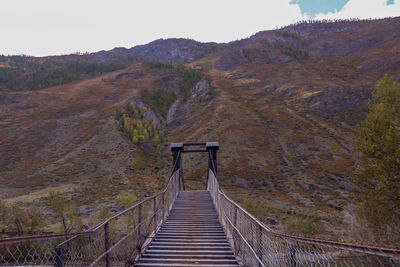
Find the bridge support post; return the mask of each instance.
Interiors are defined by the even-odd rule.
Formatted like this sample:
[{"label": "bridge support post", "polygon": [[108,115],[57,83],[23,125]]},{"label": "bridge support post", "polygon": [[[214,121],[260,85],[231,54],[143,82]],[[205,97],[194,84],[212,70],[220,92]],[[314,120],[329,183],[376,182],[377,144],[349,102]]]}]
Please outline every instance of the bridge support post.
[{"label": "bridge support post", "polygon": [[217,175],[217,152],[219,148],[219,143],[217,142],[207,142],[206,144],[206,148],[209,153],[209,161],[208,166],[213,172],[216,177]]},{"label": "bridge support post", "polygon": [[63,247],[61,246],[57,246],[56,249],[55,266],[58,267],[63,267],[64,265],[64,254]]},{"label": "bridge support post", "polygon": [[[172,173],[174,173],[176,171],[181,169],[181,156],[183,149],[184,146],[183,143],[173,143],[170,145],[173,156],[173,168]],[[179,177],[179,190],[184,190],[183,185],[182,176],[181,178],[182,173],[180,170]]]}]

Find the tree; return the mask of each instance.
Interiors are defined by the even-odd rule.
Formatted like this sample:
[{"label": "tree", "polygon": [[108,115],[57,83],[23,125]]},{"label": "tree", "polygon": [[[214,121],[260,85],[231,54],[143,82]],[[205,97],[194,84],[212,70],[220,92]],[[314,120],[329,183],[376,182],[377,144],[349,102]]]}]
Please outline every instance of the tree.
[{"label": "tree", "polygon": [[152,145],[158,149],[160,149],[160,142],[161,144],[159,136],[156,134],[153,139],[152,141]]},{"label": "tree", "polygon": [[29,219],[27,214],[25,210],[20,206],[17,204],[12,204],[6,209],[8,209],[7,213],[6,222],[8,224],[9,230],[19,233],[17,234],[22,236],[26,228],[25,226],[28,219]]},{"label": "tree", "polygon": [[19,235],[26,233],[32,234],[41,232],[43,228],[47,225],[46,220],[43,214],[39,208],[35,207],[23,208],[18,204],[14,204],[8,205],[4,200],[0,200],[0,221],[6,227],[7,231],[15,232]]},{"label": "tree", "polygon": [[[126,208],[133,206],[136,202],[137,201],[137,197],[135,193],[134,193],[123,192],[118,195],[118,203],[121,207]],[[129,229],[129,227],[133,225],[135,221],[134,216],[131,215],[133,214],[127,213],[124,217],[126,221],[128,229]]]},{"label": "tree", "polygon": [[120,111],[118,108],[116,109],[115,118],[116,120],[120,120],[120,119],[122,115],[121,109]]},{"label": "tree", "polygon": [[133,143],[137,145],[143,149],[148,148],[152,145],[155,149],[159,150],[161,147],[161,145],[164,141],[164,134],[161,126],[156,126],[154,122],[149,121],[145,118],[143,113],[145,109],[134,105],[133,103],[129,103],[126,107],[125,111],[121,112],[117,111],[116,117],[120,116],[119,124],[119,128]]},{"label": "tree", "polygon": [[61,219],[62,221],[63,227],[65,232],[67,232],[66,216],[65,215],[67,208],[67,200],[65,196],[61,196],[60,192],[51,191],[50,190],[48,199],[46,200],[46,204],[52,211],[55,215],[57,217]]},{"label": "tree", "polygon": [[32,207],[26,210],[26,212],[28,217],[27,224],[27,229],[29,233],[40,233],[47,224],[46,223],[47,221],[41,210],[37,207]]},{"label": "tree", "polygon": [[130,116],[133,116],[135,114],[136,110],[135,104],[133,102],[129,102],[128,107],[127,109]]},{"label": "tree", "polygon": [[76,211],[76,203],[73,201],[68,201],[66,197],[61,195],[59,192],[51,191],[50,190],[48,199],[46,200],[46,204],[52,211],[55,215],[56,218],[61,220],[64,232],[67,233],[73,230],[81,230],[82,226],[82,221],[80,215]]},{"label": "tree", "polygon": [[362,188],[362,192],[358,198],[359,213],[377,233],[384,233],[391,229],[393,234],[400,238],[399,224],[400,226],[400,85],[394,81],[386,74],[377,84],[373,96],[374,100],[369,102],[368,106],[370,111],[365,122],[362,123],[357,134],[358,138],[356,144],[356,148],[361,154],[360,163],[357,170],[356,183]]}]

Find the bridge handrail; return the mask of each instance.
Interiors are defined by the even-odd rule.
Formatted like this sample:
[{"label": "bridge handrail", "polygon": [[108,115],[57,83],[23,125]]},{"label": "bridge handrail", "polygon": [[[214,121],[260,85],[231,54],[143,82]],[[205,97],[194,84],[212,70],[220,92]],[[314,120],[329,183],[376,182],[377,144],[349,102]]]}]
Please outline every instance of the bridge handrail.
[{"label": "bridge handrail", "polygon": [[[378,261],[379,262],[383,261],[387,266],[397,266],[400,262],[400,249],[338,242],[297,236],[279,232],[272,229],[266,225],[225,194],[220,187],[217,179],[215,175],[215,168],[211,159],[211,164],[208,175],[208,183],[207,187],[210,192],[220,218],[222,224],[228,235],[231,236],[231,244],[236,254],[246,265],[246,261],[249,266],[257,265],[264,266],[272,266],[277,265],[276,258],[283,255],[287,255],[285,260],[288,266],[296,266],[296,252],[301,261],[307,261],[305,254],[310,253],[315,250],[314,261],[324,266],[321,262],[329,262],[334,260],[334,254],[346,254],[345,256],[359,257],[370,262]],[[239,214],[242,221],[242,227],[238,227],[238,218]],[[243,242],[239,242],[238,239],[243,239],[249,248],[243,247]],[[242,255],[245,253],[238,253],[238,250],[246,250],[248,255]],[[276,255],[272,257],[269,250],[273,250]],[[367,255],[371,255],[377,259],[370,259]],[[340,249],[337,251],[332,251],[336,249]],[[312,258],[309,254],[307,257]],[[275,239],[274,243],[271,239]],[[283,249],[286,245],[287,249]]]},{"label": "bridge handrail", "polygon": [[[96,233],[94,240],[89,240],[90,246],[98,247],[102,246],[102,250],[96,253],[92,253],[91,257],[87,256],[83,259],[75,259],[65,260],[66,255],[74,255],[66,257],[74,258],[77,253],[64,250],[71,250],[70,244],[76,240],[79,236],[75,236],[61,243],[56,247],[57,255],[56,266],[63,266],[65,262],[70,262],[83,261],[89,265],[94,261],[97,262],[101,260],[105,260],[107,265],[110,261],[111,257],[115,258],[117,254],[126,253],[129,249],[133,255],[124,255],[131,262],[133,256],[142,246],[150,231],[155,231],[160,221],[164,220],[165,216],[169,213],[171,206],[179,191],[179,185],[181,177],[180,169],[172,172],[163,190],[153,195],[142,200],[134,205],[91,227],[88,231]],[[128,232],[121,231],[122,227],[118,225],[119,230],[115,233],[109,229],[112,224],[121,224],[121,219],[130,218],[133,222],[133,226],[129,222],[127,226]],[[135,239],[136,245],[129,248],[125,247],[125,239]],[[176,167],[179,161],[175,161],[173,171]],[[133,241],[129,241],[131,245]]]},{"label": "bridge handrail", "polygon": [[[167,216],[179,190],[181,175],[181,168],[176,169],[179,160],[175,160],[173,170],[163,190],[149,197],[93,226],[84,232],[80,232],[60,234],[28,236],[0,240],[0,265],[4,263],[12,265],[37,265],[54,265],[60,267],[66,265],[88,265],[97,258],[102,259],[96,255],[103,255],[106,251],[106,265],[109,266],[110,260],[132,259],[132,255],[124,255],[138,250],[150,232],[155,230],[160,222]],[[129,247],[124,243],[117,251],[111,251],[117,246],[112,246],[116,243],[121,244],[129,237]],[[127,228],[130,235],[125,235]],[[127,236],[121,239],[121,235]],[[135,243],[131,242],[133,238]]]},{"label": "bridge handrail", "polygon": [[338,242],[319,239],[309,238],[287,234],[278,232],[273,230],[251,214],[242,207],[237,203],[230,198],[221,190],[218,192],[225,197],[229,201],[244,213],[259,224],[263,229],[272,234],[280,237],[285,238],[291,239],[295,241],[307,242],[313,244],[320,244],[333,247],[335,248],[348,249],[350,248],[361,252],[376,254],[384,256],[400,256],[400,249],[385,247],[381,247],[364,245],[360,244],[360,245],[355,244]]},{"label": "bridge handrail", "polygon": [[22,236],[11,238],[1,239],[0,242],[0,246],[3,245],[14,243],[31,241],[42,240],[47,240],[63,238],[74,236],[73,237],[80,235],[88,235],[94,233],[91,231],[85,231],[83,232],[78,232],[59,234],[52,234],[40,235]]},{"label": "bridge handrail", "polygon": [[[78,237],[79,235],[84,234],[89,232],[93,232],[104,226],[106,224],[113,220],[114,220],[134,209],[138,207],[144,203],[152,200],[158,196],[159,196],[165,193],[172,179],[174,173],[172,172],[170,176],[166,185],[163,190],[151,196],[146,198],[130,207],[126,208],[125,210],[121,211],[113,216],[108,218],[105,220],[93,226],[86,231],[78,234],[58,245],[59,246],[61,246],[68,242],[73,240],[73,239]],[[177,160],[174,164],[174,167],[177,163]]]},{"label": "bridge handrail", "polygon": [[[144,221],[134,226],[136,227],[117,242],[110,248],[107,250],[92,262],[90,266],[94,266],[103,258],[109,254],[115,249],[123,242],[137,232],[139,227],[143,225],[145,225],[146,221]],[[146,218],[147,221],[152,219],[156,216],[157,216],[160,211],[159,207],[160,203],[159,204],[155,210],[156,210],[150,217]],[[150,243],[149,241],[146,246],[145,244],[144,244],[139,247],[139,252],[143,251]],[[167,191],[167,187],[166,189],[158,194],[152,195],[154,196],[150,198],[155,198],[160,195],[162,195]],[[134,263],[135,259],[135,257],[131,257],[128,260],[129,263]],[[175,174],[179,174],[179,170],[172,174],[171,179]],[[156,225],[154,231],[155,231],[159,228]],[[150,224],[147,224],[147,227],[146,231],[147,231]],[[166,186],[168,187],[169,182]]]}]

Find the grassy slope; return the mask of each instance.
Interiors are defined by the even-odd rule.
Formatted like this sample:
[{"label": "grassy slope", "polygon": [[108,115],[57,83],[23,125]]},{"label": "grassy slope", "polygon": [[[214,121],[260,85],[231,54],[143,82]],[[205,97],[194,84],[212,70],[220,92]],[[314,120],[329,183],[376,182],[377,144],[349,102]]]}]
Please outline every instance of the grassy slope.
[{"label": "grassy slope", "polygon": [[159,86],[157,81],[164,77],[173,77],[177,74],[170,70],[152,70],[140,64],[133,65],[133,67],[88,80],[31,92],[0,92],[1,103],[0,108],[1,119],[0,130],[0,196],[10,201],[35,202],[38,206],[50,189],[60,191],[77,201],[79,206],[98,210],[105,206],[115,205],[117,195],[122,191],[134,191],[140,199],[148,196],[162,188],[169,169],[169,160],[155,154],[149,154],[135,146],[118,131],[118,123],[114,120],[115,109],[138,97],[141,90],[147,90]]},{"label": "grassy slope", "polygon": [[[250,202],[262,207],[256,214],[273,227],[282,229],[290,217],[310,218],[316,223],[318,235],[328,237],[351,235],[343,218],[344,214],[352,209],[353,195],[356,189],[351,182],[357,159],[352,147],[355,126],[365,117],[365,105],[377,80],[386,71],[398,79],[398,52],[400,48],[398,35],[392,35],[395,20],[390,21],[373,22],[367,27],[342,32],[324,33],[322,37],[315,38],[304,35],[306,31],[301,32],[294,41],[281,31],[266,34],[269,38],[287,39],[279,46],[273,41],[247,40],[234,43],[222,53],[204,58],[189,64],[192,68],[201,69],[211,77],[218,96],[205,106],[199,100],[193,99],[187,117],[177,117],[177,121],[192,121],[193,125],[171,126],[171,132],[180,136],[175,140],[196,141],[218,140],[222,143],[219,155],[219,173],[221,182],[229,195],[245,205]],[[195,163],[201,160],[201,156],[192,156],[186,167],[189,187],[205,186],[205,166],[198,167]],[[296,42],[303,43],[300,50],[308,51],[308,57],[296,58],[281,47],[287,45],[296,47]],[[350,56],[333,56],[338,47]],[[385,41],[379,43],[375,40],[385,36]],[[322,50],[313,53],[313,48]],[[350,43],[349,47],[343,45]]]},{"label": "grassy slope", "polygon": [[[265,95],[262,88],[254,88],[243,91],[235,88],[233,83],[228,78],[230,73],[211,69],[209,73],[213,79],[218,96],[205,105],[200,97],[192,99],[182,110],[190,106],[190,111],[184,116],[178,116],[169,128],[173,141],[186,141],[184,142],[218,140],[221,146],[218,157],[220,179],[225,189],[233,198],[240,202],[246,199],[251,199],[263,207],[265,212],[258,215],[265,221],[276,221],[280,230],[288,217],[294,215],[302,217],[311,216],[319,225],[326,225],[326,230],[321,230],[320,235],[337,233],[342,227],[338,209],[343,209],[351,198],[349,194],[350,184],[349,177],[353,169],[353,155],[346,146],[351,142],[351,134],[345,129],[337,127],[317,118],[309,118],[299,113],[278,98]],[[203,155],[185,155],[184,167],[188,188],[204,188],[206,170],[206,161]]]}]

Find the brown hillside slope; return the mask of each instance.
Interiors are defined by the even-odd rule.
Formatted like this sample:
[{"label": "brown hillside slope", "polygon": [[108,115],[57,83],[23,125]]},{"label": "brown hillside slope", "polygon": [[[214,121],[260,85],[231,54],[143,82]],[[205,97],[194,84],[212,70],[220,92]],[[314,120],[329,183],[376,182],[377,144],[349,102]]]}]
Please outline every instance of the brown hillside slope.
[{"label": "brown hillside slope", "polygon": [[[247,39],[225,44],[206,44],[180,39],[161,40],[133,49],[114,49],[112,59],[123,58],[125,53],[146,60],[182,64],[200,70],[207,76],[192,91],[192,96],[185,102],[181,97],[168,115],[168,142],[182,141],[187,142],[218,140],[221,146],[218,158],[221,183],[230,195],[272,227],[283,229],[293,217],[304,219],[310,217],[317,227],[317,234],[321,236],[348,235],[348,226],[343,221],[344,211],[352,209],[352,192],[358,191],[352,184],[352,176],[357,160],[352,147],[353,131],[365,116],[367,101],[377,80],[386,72],[399,79],[400,53],[399,18],[372,21],[302,24],[273,31],[261,32]],[[28,201],[41,200],[50,187],[61,190],[78,201],[80,206],[97,209],[115,204],[117,194],[122,191],[132,191],[142,198],[161,188],[170,163],[168,147],[162,155],[146,152],[134,145],[119,132],[114,116],[115,110],[131,100],[139,100],[140,90],[147,90],[169,82],[179,96],[176,86],[176,69],[152,69],[136,62],[131,68],[92,79],[32,92],[0,92],[0,194],[11,201],[22,200],[21,195]],[[188,189],[204,187],[207,160],[203,155],[184,155],[184,167]],[[89,57],[109,61],[108,51],[102,51]]]},{"label": "brown hillside slope", "polygon": [[[139,64],[128,69],[85,81],[31,92],[0,92],[1,125],[0,130],[0,193],[2,198],[11,198],[51,187],[57,189],[58,185],[67,190],[65,184],[70,185],[71,197],[79,201],[82,205],[97,200],[103,198],[103,201],[115,200],[116,195],[123,190],[135,191],[140,196],[148,195],[163,186],[165,173],[159,173],[164,164],[163,160],[150,154],[148,155],[134,145],[118,131],[118,124],[114,116],[117,107],[122,107],[128,102],[139,98],[139,91],[159,87],[158,81],[164,77],[174,77],[174,71],[153,71]],[[145,184],[149,185],[141,188]]]}]

